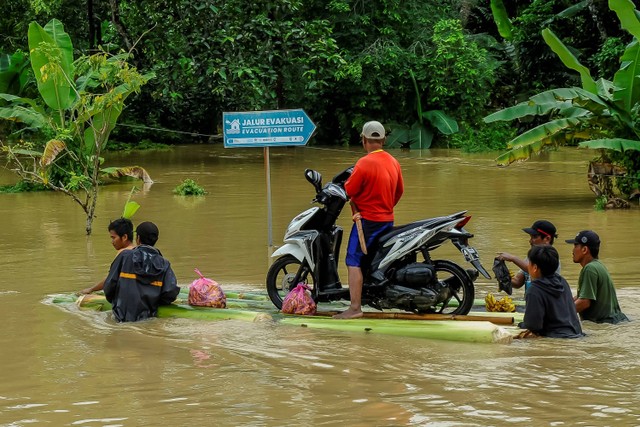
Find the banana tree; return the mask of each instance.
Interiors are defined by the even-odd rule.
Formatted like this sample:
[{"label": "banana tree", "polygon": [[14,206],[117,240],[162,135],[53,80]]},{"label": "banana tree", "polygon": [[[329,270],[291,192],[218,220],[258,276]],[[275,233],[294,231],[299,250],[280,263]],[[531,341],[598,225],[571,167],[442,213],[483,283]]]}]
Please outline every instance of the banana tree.
[{"label": "banana tree", "polygon": [[[609,0],[609,6],[618,16],[624,29],[633,35],[634,39],[627,47],[621,59],[621,64],[612,81],[604,79],[594,80],[590,72],[548,28],[541,32],[545,41],[562,61],[564,65],[580,74],[582,87],[552,89],[538,94],[519,104],[499,111],[484,118],[484,122],[508,121],[537,116],[545,118],[546,122],[527,131],[508,142],[507,146],[510,150],[496,158],[498,165],[505,166],[518,161],[523,161],[547,149],[563,145],[578,145],[582,147],[603,150],[602,158],[607,160],[617,157],[612,153],[621,152],[626,157],[638,158],[640,147],[640,127],[636,124],[640,119],[640,27],[639,15],[631,0]],[[638,170],[631,170],[632,175],[637,175]],[[640,168],[640,161],[633,164]],[[613,193],[605,196],[613,198]]]},{"label": "banana tree", "polygon": [[409,69],[409,73],[413,83],[416,96],[416,104],[417,120],[410,126],[395,123],[391,125],[391,132],[386,142],[387,147],[405,147],[421,149],[426,149],[430,148],[434,135],[433,130],[436,129],[445,135],[450,135],[459,131],[459,127],[456,120],[440,110],[433,110],[423,111],[418,85],[413,72]]},{"label": "banana tree", "polygon": [[0,93],[9,93],[17,95],[21,95],[24,89],[30,81],[30,77],[28,72],[29,64],[28,56],[22,52],[16,52],[12,54],[0,54]]},{"label": "banana tree", "polygon": [[[80,205],[86,214],[86,232],[90,235],[98,196],[99,185],[107,179],[127,176],[141,179],[146,183],[153,182],[147,172],[138,166],[102,168],[103,159],[101,155],[123,109],[128,96],[137,92],[153,75],[140,73],[127,62],[129,55],[123,54],[113,56],[103,53],[80,57],[74,61],[72,43],[61,22],[53,19],[44,28],[35,22],[30,23],[28,34],[31,62],[41,100],[35,100],[8,94],[0,94],[0,98],[7,102],[7,106],[0,108],[0,118],[20,123],[22,128],[16,133],[23,138],[17,143],[7,143],[0,141],[0,146],[10,159],[11,169],[25,181],[42,185],[67,195]],[[27,140],[46,137],[43,148],[38,150],[38,144]]]}]

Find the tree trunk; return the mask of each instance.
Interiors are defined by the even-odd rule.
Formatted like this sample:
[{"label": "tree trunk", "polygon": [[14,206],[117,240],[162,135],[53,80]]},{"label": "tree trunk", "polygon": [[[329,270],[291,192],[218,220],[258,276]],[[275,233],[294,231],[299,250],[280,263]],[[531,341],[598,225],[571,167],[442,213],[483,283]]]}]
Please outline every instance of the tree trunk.
[{"label": "tree trunk", "polygon": [[463,28],[466,28],[472,10],[477,7],[478,0],[462,0],[460,3],[459,13],[460,15],[460,21]]},{"label": "tree trunk", "polygon": [[603,14],[602,10],[608,10],[608,6],[604,0],[588,0],[588,9],[595,24],[598,31],[601,42],[606,41],[608,37],[605,25],[602,18]]},{"label": "tree trunk", "polygon": [[122,38],[128,52],[132,51],[134,46],[126,29],[122,23],[120,17],[119,4],[119,0],[109,0],[111,10],[112,18],[112,22],[119,34]]},{"label": "tree trunk", "polygon": [[625,176],[627,171],[623,167],[607,162],[592,162],[589,163],[588,178],[588,183],[591,190],[595,194],[597,198],[605,197],[607,201],[604,207],[608,209],[617,208],[626,208],[630,207],[629,202],[616,196],[614,192],[614,178],[618,176]]},{"label": "tree trunk", "polygon": [[93,5],[93,0],[87,0],[87,8],[88,22],[89,32],[88,36],[89,40],[89,51],[92,52],[94,51],[96,46],[95,43],[95,25]]},{"label": "tree trunk", "polygon": [[98,185],[96,184],[89,190],[91,194],[90,195],[90,200],[88,204],[88,208],[86,214],[87,215],[86,222],[86,234],[91,236],[92,230],[92,223],[95,217],[95,212],[97,203],[98,193]]}]

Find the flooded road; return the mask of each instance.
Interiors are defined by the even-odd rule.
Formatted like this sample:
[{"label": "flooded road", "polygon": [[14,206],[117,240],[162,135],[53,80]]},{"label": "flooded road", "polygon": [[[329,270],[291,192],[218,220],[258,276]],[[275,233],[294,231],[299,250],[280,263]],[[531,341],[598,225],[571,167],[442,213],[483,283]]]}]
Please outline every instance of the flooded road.
[{"label": "flooded road", "polygon": [[[351,424],[356,426],[560,425],[640,425],[640,370],[637,322],[616,326],[585,323],[586,339],[569,341],[547,339],[516,342],[510,345],[470,344],[284,327],[269,323],[209,322],[185,319],[161,319],[119,326],[107,313],[85,312],[44,303],[47,295],[79,290],[103,279],[115,254],[106,229],[110,220],[120,216],[132,184],[117,184],[102,188],[92,237],[84,236],[84,213],[64,195],[44,193],[0,195],[0,216],[4,224],[0,245],[3,278],[0,282],[0,348],[0,426],[54,425],[115,426],[195,425],[258,426]],[[521,229],[544,217],[557,225],[563,274],[575,290],[580,267],[571,262],[571,245],[563,243],[581,229],[594,229],[603,240],[600,257],[612,273],[624,313],[634,320],[640,318],[640,280],[637,274],[640,210],[597,212],[586,182],[586,165],[594,152],[566,149],[504,169],[494,167],[494,154],[465,154],[450,150],[391,151],[402,163],[406,192],[396,211],[396,224],[467,210],[473,218],[465,228],[476,235],[471,241],[488,269],[498,250],[525,256],[529,239]],[[171,262],[182,287],[193,281],[196,267],[228,290],[262,290],[269,263],[266,183],[263,149],[225,149],[218,145],[174,147],[171,151],[119,153],[107,158],[108,166],[140,165],[147,169],[156,183],[133,196],[141,206],[133,222],[154,221],[161,230],[157,245]],[[358,150],[300,147],[270,149],[273,244],[279,245],[289,220],[309,207],[314,191],[303,175],[305,167],[319,170],[326,180],[352,164],[364,153]],[[185,177],[195,180],[210,193],[202,198],[183,198],[171,192]],[[465,262],[452,245],[435,250],[433,257]],[[482,279],[477,284],[477,298],[497,289],[495,282]],[[14,177],[2,169],[0,183],[14,182]],[[344,212],[339,223],[347,230],[351,221]],[[347,276],[341,260],[343,282]]]}]

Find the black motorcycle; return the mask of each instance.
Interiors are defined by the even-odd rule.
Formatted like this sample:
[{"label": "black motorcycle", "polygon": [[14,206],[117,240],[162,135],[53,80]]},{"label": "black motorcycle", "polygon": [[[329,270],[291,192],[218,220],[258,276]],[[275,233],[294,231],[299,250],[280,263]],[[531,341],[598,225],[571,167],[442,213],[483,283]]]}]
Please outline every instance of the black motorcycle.
[{"label": "black motorcycle", "polygon": [[[474,282],[480,273],[489,280],[490,275],[481,264],[477,251],[467,243],[473,235],[463,229],[471,217],[465,215],[467,211],[461,211],[450,215],[426,219],[395,227],[389,232],[377,238],[369,248],[362,265],[364,280],[362,295],[362,305],[368,305],[377,309],[398,309],[418,313],[468,314],[473,304],[474,298]],[[323,187],[321,173],[310,169],[305,170],[305,178],[315,187],[316,195],[313,201],[319,204],[299,214],[290,222],[284,237],[285,244],[277,249],[272,256],[277,258],[269,269],[266,280],[268,295],[276,307],[281,309],[284,296],[300,282],[310,287],[314,301],[319,302],[349,300],[349,289],[341,284],[337,269],[344,230],[335,223],[348,199],[343,185],[353,171],[352,166],[339,174]],[[453,262],[446,260],[432,260],[431,252],[447,241],[451,241],[475,269],[465,269]]]}]

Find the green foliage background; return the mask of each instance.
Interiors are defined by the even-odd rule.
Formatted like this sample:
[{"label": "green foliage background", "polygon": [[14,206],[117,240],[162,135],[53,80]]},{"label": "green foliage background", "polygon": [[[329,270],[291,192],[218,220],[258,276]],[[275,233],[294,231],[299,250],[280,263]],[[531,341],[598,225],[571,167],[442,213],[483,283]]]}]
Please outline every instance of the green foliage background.
[{"label": "green foliage background", "polygon": [[[312,144],[356,144],[360,124],[369,119],[409,126],[417,120],[418,96],[424,110],[441,110],[461,123],[461,134],[453,136],[436,135],[435,146],[460,146],[473,150],[496,147],[496,140],[507,140],[508,129],[493,129],[480,123],[480,118],[493,111],[516,103],[543,89],[580,84],[578,75],[567,71],[541,38],[540,31],[548,26],[574,50],[579,60],[591,68],[609,73],[620,66],[616,58],[630,40],[606,6],[606,1],[544,0],[516,0],[504,2],[514,28],[513,38],[508,44],[499,36],[487,0],[289,0],[248,2],[244,0],[113,0],[108,2],[69,0],[6,0],[0,20],[0,51],[8,54],[27,50],[26,37],[29,21],[45,22],[54,17],[63,22],[79,53],[91,53],[99,46],[111,52],[133,50],[135,66],[143,72],[154,72],[156,76],[130,103],[119,121],[127,126],[116,128],[113,138],[128,144],[143,140],[173,143],[202,141],[219,132],[222,112],[282,108],[304,108],[319,127]],[[187,132],[171,133],[139,128],[141,127]],[[410,72],[416,76],[417,94],[412,82]],[[532,124],[519,122],[520,132]],[[574,7],[578,3],[590,3],[591,7]],[[465,143],[464,134],[477,139]]]}]

